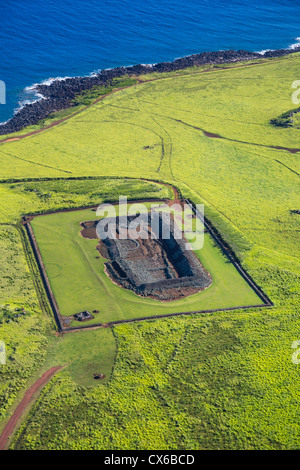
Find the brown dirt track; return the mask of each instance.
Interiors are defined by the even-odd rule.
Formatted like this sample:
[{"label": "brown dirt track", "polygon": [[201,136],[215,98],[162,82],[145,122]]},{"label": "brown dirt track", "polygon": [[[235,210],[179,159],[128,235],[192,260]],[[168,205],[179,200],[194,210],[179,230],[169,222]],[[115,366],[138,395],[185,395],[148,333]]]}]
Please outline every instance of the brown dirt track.
[{"label": "brown dirt track", "polygon": [[49,369],[26,391],[24,396],[11,417],[4,428],[2,433],[0,437],[0,450],[4,450],[7,448],[9,439],[15,430],[21,417],[25,410],[28,406],[34,399],[34,395],[38,393],[42,389],[61,367],[62,366],[57,366]]}]

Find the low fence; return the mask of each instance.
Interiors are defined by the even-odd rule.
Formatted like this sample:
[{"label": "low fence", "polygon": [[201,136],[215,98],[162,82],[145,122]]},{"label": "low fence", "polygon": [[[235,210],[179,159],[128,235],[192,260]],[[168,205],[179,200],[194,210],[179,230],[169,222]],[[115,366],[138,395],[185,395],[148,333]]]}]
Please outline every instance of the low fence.
[{"label": "low fence", "polygon": [[[244,279],[261,299],[264,303],[265,306],[273,306],[272,302],[269,298],[263,291],[254,281],[251,277],[241,265],[239,261],[236,256],[213,225],[204,216],[204,226],[214,240],[219,246],[224,254],[226,255],[229,260],[235,267]],[[195,215],[196,215],[196,207],[192,202],[187,199],[183,200],[189,205]]]}]

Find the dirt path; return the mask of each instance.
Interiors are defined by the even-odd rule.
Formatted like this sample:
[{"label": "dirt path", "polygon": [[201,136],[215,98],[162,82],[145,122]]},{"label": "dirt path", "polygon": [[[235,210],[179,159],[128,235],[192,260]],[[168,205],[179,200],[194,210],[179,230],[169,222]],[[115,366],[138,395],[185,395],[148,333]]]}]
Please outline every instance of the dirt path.
[{"label": "dirt path", "polygon": [[26,392],[23,398],[10,418],[5,427],[0,437],[0,450],[6,450],[10,436],[12,435],[16,428],[19,420],[27,407],[34,399],[34,395],[42,389],[61,367],[62,366],[56,366],[58,367],[53,367],[46,371]]}]

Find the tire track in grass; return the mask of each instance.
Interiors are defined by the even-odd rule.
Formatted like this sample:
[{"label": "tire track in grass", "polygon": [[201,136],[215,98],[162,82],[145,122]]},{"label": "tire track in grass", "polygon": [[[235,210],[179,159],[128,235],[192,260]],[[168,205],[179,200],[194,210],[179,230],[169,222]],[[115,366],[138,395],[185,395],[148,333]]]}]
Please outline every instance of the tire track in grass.
[{"label": "tire track in grass", "polygon": [[[3,143],[7,143],[20,140],[25,138],[30,137],[35,135],[53,128],[57,126],[75,116],[89,109],[103,100],[107,97],[112,95],[120,91],[130,88],[134,87],[136,85],[144,83],[142,82],[115,89],[114,89],[106,94],[102,95],[90,104],[85,106],[81,109],[63,118],[57,120],[53,122],[47,126],[28,133],[19,135],[14,137],[14,132],[9,133],[5,139],[0,140],[0,144]],[[46,119],[53,113],[50,113],[50,114],[44,118]],[[68,108],[63,108],[59,111],[66,109],[71,109],[67,107]],[[9,135],[13,135],[10,139]]]},{"label": "tire track in grass", "polygon": [[[48,130],[68,120],[74,116],[87,110],[96,105],[107,97],[112,95],[120,91],[135,87],[135,86],[162,80],[166,80],[179,78],[211,72],[217,73],[226,70],[231,69],[244,68],[250,66],[270,65],[268,58],[265,60],[259,57],[260,62],[256,62],[240,65],[230,65],[215,69],[213,64],[212,68],[185,73],[183,68],[181,73],[164,77],[150,78],[149,80],[137,78],[137,83],[123,87],[115,89],[108,93],[99,97],[90,104],[70,115],[53,122],[46,127],[24,134],[18,136],[14,136],[14,132],[9,133],[6,138],[0,140],[0,143],[7,143],[20,140],[24,138],[29,137]],[[280,57],[278,58],[273,58],[272,61],[284,61],[289,59]],[[238,78],[238,80],[252,80],[256,77],[244,77],[242,78]],[[207,80],[215,80],[214,77]],[[281,78],[286,80],[286,76]],[[282,77],[276,77],[278,79]],[[62,108],[62,110],[67,108]],[[48,115],[46,119],[50,116]]]}]

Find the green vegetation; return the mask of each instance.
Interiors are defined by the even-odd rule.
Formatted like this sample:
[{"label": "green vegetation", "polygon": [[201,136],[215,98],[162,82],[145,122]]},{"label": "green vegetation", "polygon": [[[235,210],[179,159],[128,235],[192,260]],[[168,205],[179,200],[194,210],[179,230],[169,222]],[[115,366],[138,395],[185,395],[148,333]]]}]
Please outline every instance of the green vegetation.
[{"label": "green vegetation", "polygon": [[[152,449],[295,449],[300,447],[300,426],[297,412],[299,400],[299,365],[291,363],[292,343],[299,338],[299,214],[299,155],[284,149],[300,149],[299,129],[273,126],[269,121],[291,109],[291,84],[299,78],[300,53],[278,59],[261,61],[257,64],[202,68],[157,76],[135,77],[147,81],[112,93],[56,126],[21,140],[0,144],[0,194],[1,216],[0,236],[0,305],[4,305],[0,337],[7,345],[8,361],[0,370],[1,421],[3,425],[27,387],[45,370],[53,365],[65,366],[44,389],[11,444],[11,448]],[[206,216],[213,223],[249,273],[275,303],[274,307],[148,321],[116,326],[111,330],[93,330],[57,337],[53,329],[53,322],[36,275],[36,267],[18,224],[23,214],[96,205],[126,192],[134,198],[171,196],[169,187],[136,181],[140,178],[174,184],[184,196],[196,203],[204,203]],[[8,319],[15,308],[24,308],[28,314]],[[91,373],[103,371],[107,382],[91,379]],[[215,250],[213,245],[208,269],[212,269]],[[226,267],[215,264],[215,277]],[[235,297],[239,294],[232,285],[231,289]],[[94,243],[84,239],[85,246]],[[225,282],[220,276],[219,287]]]},{"label": "green vegetation", "polygon": [[[98,240],[89,240],[80,236],[80,221],[96,220],[95,213],[91,210],[82,210],[48,215],[34,218],[31,224],[38,244],[49,281],[62,316],[70,316],[84,310],[101,312],[94,314],[94,320],[88,320],[85,324],[101,323],[126,319],[180,312],[263,304],[262,302],[220,250],[214,243],[210,236],[206,234],[203,248],[197,252],[199,259],[212,276],[213,284],[207,289],[197,294],[175,301],[162,303],[148,298],[138,297],[131,291],[113,284],[104,271],[106,259],[102,258],[96,250]],[[78,325],[78,321],[73,321],[71,325]]]},{"label": "green vegetation", "polygon": [[[28,181],[0,184],[2,224],[0,227],[0,250],[1,254],[0,273],[0,339],[6,343],[8,364],[0,367],[0,392],[1,420],[5,417],[8,410],[23,391],[40,374],[40,366],[48,355],[47,350],[55,339],[54,332],[55,324],[28,240],[20,224],[21,216],[31,211],[39,213],[69,207],[97,205],[125,193],[134,200],[136,196],[169,198],[173,196],[170,187],[132,179],[86,178],[84,179],[61,179]],[[93,339],[88,340],[90,347],[85,349],[87,357],[106,357],[104,368],[107,378],[115,357],[115,341],[109,333],[104,343],[100,342],[106,349],[95,349]],[[81,363],[84,371],[87,363],[82,362],[80,349],[72,345],[67,357],[63,351],[59,361],[58,352],[55,357],[60,365],[65,365],[70,362],[70,356],[73,347],[75,365]],[[88,383],[92,380],[88,374],[86,378],[80,378],[80,367],[77,376],[80,382]],[[44,363],[43,370],[48,367],[48,363]],[[110,347],[106,346],[110,339]],[[95,342],[99,334],[95,335]],[[68,369],[72,370],[72,364]]]},{"label": "green vegetation", "polygon": [[111,80],[110,84],[103,86],[96,86],[91,89],[78,94],[72,101],[72,106],[50,114],[45,119],[41,119],[37,124],[25,127],[25,128],[17,132],[10,134],[0,136],[0,140],[15,138],[30,133],[44,129],[51,125],[55,124],[59,121],[70,117],[90,105],[96,100],[119,89],[133,85],[138,81],[134,78],[125,76],[121,78],[115,78]]},{"label": "green vegetation", "polygon": [[[116,355],[116,344],[113,335],[112,329],[108,329],[87,330],[80,333],[76,332],[57,338],[52,342],[47,361],[49,367],[55,364],[60,364],[66,367],[69,375],[75,382],[81,386],[95,386],[100,382],[101,384],[106,383],[110,380],[113,367]],[[102,379],[98,380],[94,379],[94,374],[99,374],[101,373],[106,376]]]}]

